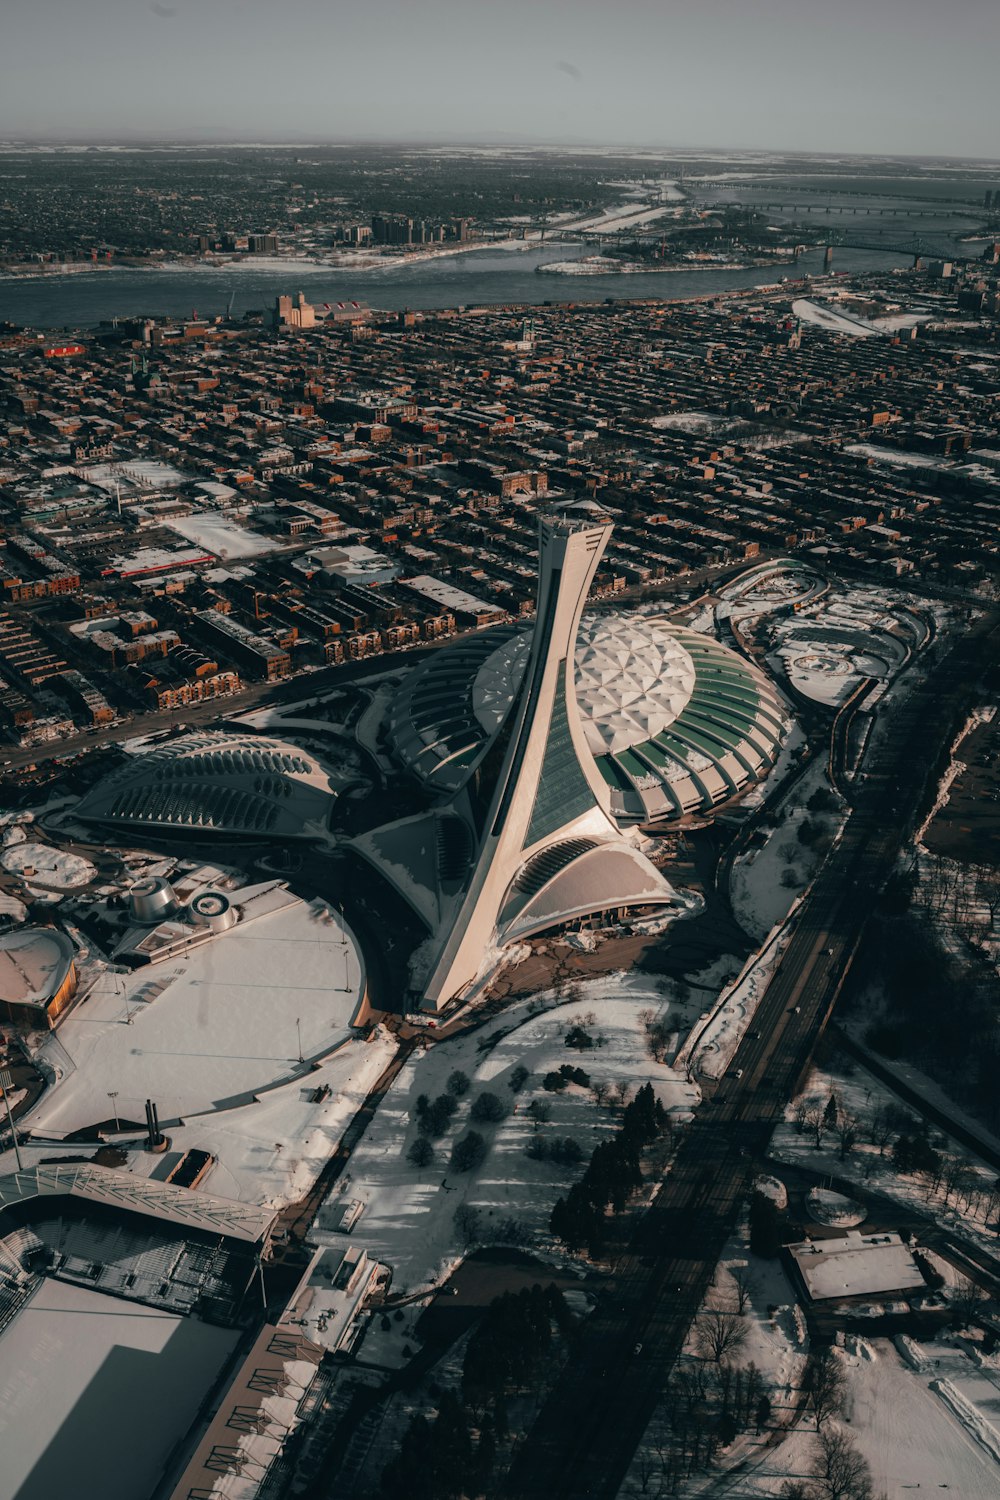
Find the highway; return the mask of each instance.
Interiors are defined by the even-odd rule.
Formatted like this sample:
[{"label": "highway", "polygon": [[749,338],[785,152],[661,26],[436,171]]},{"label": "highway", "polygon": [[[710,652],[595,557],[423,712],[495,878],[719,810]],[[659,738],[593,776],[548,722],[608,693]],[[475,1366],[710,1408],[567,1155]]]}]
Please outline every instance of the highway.
[{"label": "highway", "polygon": [[870,748],[843,834],[801,907],[796,927],[754,1018],[724,1078],[699,1111],[651,1208],[641,1218],[628,1251],[617,1263],[599,1305],[583,1325],[571,1358],[516,1454],[503,1493],[512,1500],[616,1496],[658,1400],[785,1104],[796,1092],[854,958],[869,913],[889,875],[926,788],[928,778],[1000,629],[995,613],[978,622],[887,716],[885,729]]}]

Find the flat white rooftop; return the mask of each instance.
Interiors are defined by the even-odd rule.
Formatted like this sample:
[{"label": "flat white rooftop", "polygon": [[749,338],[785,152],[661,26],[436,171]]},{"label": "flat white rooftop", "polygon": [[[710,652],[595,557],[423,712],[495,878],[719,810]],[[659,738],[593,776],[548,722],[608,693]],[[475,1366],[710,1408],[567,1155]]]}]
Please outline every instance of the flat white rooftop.
[{"label": "flat white rooftop", "polygon": [[858,1231],[849,1231],[846,1235],[789,1246],[789,1252],[794,1260],[810,1297],[814,1300],[871,1296],[922,1288],[926,1285],[909,1249],[896,1234],[863,1235]]},{"label": "flat white rooftop", "polygon": [[440,606],[455,609],[464,613],[477,614],[496,610],[497,606],[493,605],[449,584],[440,581],[428,575],[420,575],[404,580],[407,587],[417,592]]},{"label": "flat white rooftop", "polygon": [[[50,1043],[61,1080],[45,1094],[30,1118],[30,1128],[61,1135],[111,1118],[110,1091],[116,1090],[119,1119],[142,1123],[146,1098],[157,1102],[161,1123],[246,1102],[258,1091],[303,1071],[298,1056],[310,1059],[327,1053],[348,1037],[364,977],[359,954],[335,913],[322,904],[296,900],[292,906],[233,928],[200,947],[126,975],[101,974],[88,998],[73,1010]],[[75,1066],[70,1070],[61,1062],[63,1048]]]},{"label": "flat white rooftop", "polygon": [[73,1500],[131,1500],[151,1493],[174,1444],[184,1435],[239,1334],[57,1281],[45,1279],[0,1339],[0,1500],[39,1500],[72,1495]]}]

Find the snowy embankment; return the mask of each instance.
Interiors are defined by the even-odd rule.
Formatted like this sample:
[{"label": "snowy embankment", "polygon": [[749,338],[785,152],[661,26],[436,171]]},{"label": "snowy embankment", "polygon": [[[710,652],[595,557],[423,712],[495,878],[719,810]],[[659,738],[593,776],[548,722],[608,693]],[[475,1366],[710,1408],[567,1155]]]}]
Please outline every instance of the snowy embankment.
[{"label": "snowy embankment", "polygon": [[[1000,1464],[1000,1434],[974,1403],[970,1400],[948,1379],[937,1379],[931,1382],[930,1387],[942,1400],[955,1415],[965,1430],[990,1456],[996,1463]],[[1000,1396],[993,1399],[1000,1402]]]},{"label": "snowy embankment", "polygon": [[753,1017],[792,934],[785,925],[774,931],[761,951],[750,958],[731,986],[724,990],[712,1012],[700,1027],[695,1028],[674,1062],[674,1069],[686,1068],[688,1076],[700,1075],[707,1079],[716,1080],[726,1071]]},{"label": "snowy embankment", "polygon": [[976,708],[967,717],[953,740],[949,750],[949,764],[939,783],[934,801],[927,815],[914,835],[912,844],[920,846],[930,824],[949,800],[951,786],[967,768],[965,763],[955,758],[958,750],[967,737],[983,723],[992,721],[997,711],[994,705]]},{"label": "snowy embankment", "polygon": [[[610,1090],[622,1086],[631,1092],[648,1081],[674,1118],[686,1118],[700,1099],[699,1090],[649,1055],[642,1015],[649,1009],[663,1025],[685,1029],[690,1013],[664,996],[657,980],[635,974],[583,982],[578,998],[540,1013],[536,1008],[545,995],[513,1007],[492,1025],[434,1045],[412,1057],[400,1072],[353,1157],[350,1175],[341,1182],[342,1199],[361,1199],[365,1211],[356,1233],[373,1256],[394,1268],[394,1291],[411,1292],[437,1284],[462,1257],[469,1242],[454,1223],[459,1207],[478,1211],[476,1242],[490,1244],[515,1223],[524,1241],[546,1251],[553,1248],[547,1224],[553,1203],[580,1174],[595,1145],[617,1129],[618,1115]],[[457,1069],[471,1081],[445,1136],[431,1142],[435,1155],[427,1167],[417,1168],[407,1156],[418,1136],[416,1105],[421,1094],[432,1099],[446,1090],[450,1075]],[[472,1128],[483,1135],[489,1148],[484,1163],[474,1172],[460,1173],[449,1168],[452,1146]],[[579,1145],[582,1160],[575,1167],[525,1155],[535,1140],[546,1146],[569,1137]],[[543,1088],[543,1077],[566,1063],[586,1071],[592,1086],[572,1084],[557,1093]],[[497,1095],[505,1114],[496,1124],[470,1121],[471,1104],[483,1091]],[[574,1024],[581,1024],[595,1045],[580,1050],[566,1046],[565,1036]],[[530,1073],[520,1090],[512,1089],[512,1075],[519,1066]],[[596,1103],[593,1087],[609,1092],[605,1104]],[[322,1238],[327,1215],[322,1215],[317,1228]]]}]

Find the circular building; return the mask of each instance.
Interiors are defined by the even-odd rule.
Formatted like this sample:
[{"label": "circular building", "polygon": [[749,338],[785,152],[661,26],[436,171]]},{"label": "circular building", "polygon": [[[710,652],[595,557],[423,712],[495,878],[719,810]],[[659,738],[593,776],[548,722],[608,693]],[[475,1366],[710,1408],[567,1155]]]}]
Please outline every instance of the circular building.
[{"label": "circular building", "polygon": [[[712,638],[659,616],[621,613],[584,615],[576,642],[576,691],[588,745],[611,792],[611,810],[621,823],[669,820],[705,811],[745,791],[773,766],[791,722],[776,689],[757,668]],[[511,703],[524,670],[532,633],[507,625],[442,649],[409,674],[394,702],[389,727],[395,750],[405,765],[430,788],[451,795],[477,766]]]},{"label": "circular building", "polygon": [[300,748],[263,736],[216,731],[182,736],[166,744],[130,755],[127,762],[98,784],[79,804],[78,815],[84,821],[104,826],[163,833],[183,832],[278,840],[314,836],[317,826],[325,827],[336,794],[328,774],[317,759]]},{"label": "circular building", "polygon": [[73,943],[66,934],[56,928],[26,928],[0,936],[0,1018],[28,1030],[51,1028],[76,993],[78,980]]}]

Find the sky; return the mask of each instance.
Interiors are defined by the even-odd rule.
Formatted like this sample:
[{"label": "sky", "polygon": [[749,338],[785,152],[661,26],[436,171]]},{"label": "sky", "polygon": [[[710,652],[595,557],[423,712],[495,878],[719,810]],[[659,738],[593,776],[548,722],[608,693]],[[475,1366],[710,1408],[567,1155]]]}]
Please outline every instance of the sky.
[{"label": "sky", "polygon": [[982,157],[999,153],[994,102],[1000,41],[1000,0],[517,0],[68,0],[0,0],[0,138],[492,142],[734,148]]}]

